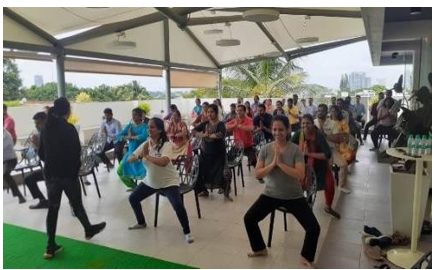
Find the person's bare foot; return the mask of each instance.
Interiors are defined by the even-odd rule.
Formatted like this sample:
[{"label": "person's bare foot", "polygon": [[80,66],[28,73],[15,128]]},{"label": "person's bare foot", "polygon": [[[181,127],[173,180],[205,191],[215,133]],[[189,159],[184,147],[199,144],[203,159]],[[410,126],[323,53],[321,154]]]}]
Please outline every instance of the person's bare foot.
[{"label": "person's bare foot", "polygon": [[313,262],[311,262],[307,261],[304,257],[301,257],[300,261],[301,265],[305,268],[311,269],[315,269],[316,267]]},{"label": "person's bare foot", "polygon": [[251,252],[246,255],[249,257],[254,257],[267,256],[268,254],[268,253],[267,249],[262,249],[264,250],[253,252]]}]

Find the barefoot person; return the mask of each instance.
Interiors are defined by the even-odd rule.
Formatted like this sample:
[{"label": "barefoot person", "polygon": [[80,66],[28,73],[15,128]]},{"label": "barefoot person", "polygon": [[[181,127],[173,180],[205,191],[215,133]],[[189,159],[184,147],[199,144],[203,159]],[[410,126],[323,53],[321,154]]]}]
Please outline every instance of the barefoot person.
[{"label": "barefoot person", "polygon": [[306,267],[314,268],[313,264],[320,232],[320,227],[312,211],[303,195],[302,188],[298,179],[304,179],[305,171],[304,157],[298,146],[289,141],[288,137],[289,121],[285,116],[278,115],[274,118],[272,126],[272,131],[275,141],[262,147],[258,157],[258,161],[256,167],[256,178],[264,178],[266,186],[264,192],[250,208],[244,216],[244,221],[251,247],[253,252],[248,254],[249,257],[263,256],[267,256],[267,250],[258,223],[274,210],[281,206],[285,207],[290,212],[294,215],[306,231],[305,239],[301,253],[301,263]]},{"label": "barefoot person", "polygon": [[47,223],[48,245],[43,258],[49,259],[62,250],[61,246],[57,245],[55,238],[59,208],[63,191],[68,198],[76,216],[80,221],[85,230],[85,238],[88,240],[103,230],[107,224],[104,222],[95,225],[91,225],[82,203],[81,190],[78,175],[81,164],[80,157],[81,147],[77,131],[73,125],[67,122],[71,112],[69,101],[62,96],[54,101],[54,106],[50,108],[45,128],[41,134],[40,146],[38,150],[40,159],[45,162],[44,171],[48,195],[49,205],[47,217]]},{"label": "barefoot person", "polygon": [[129,201],[136,215],[137,223],[129,227],[130,230],[135,229],[143,229],[147,226],[140,202],[153,194],[159,192],[165,195],[169,200],[182,226],[185,239],[188,243],[193,243],[194,241],[190,233],[189,220],[180,194],[178,174],[171,161],[173,158],[173,145],[168,139],[164,127],[164,122],[158,118],[152,118],[149,123],[149,133],[150,139],[138,147],[134,153],[129,157],[128,162],[130,163],[141,160],[147,169],[148,176],[143,182],[139,184],[130,196]]}]

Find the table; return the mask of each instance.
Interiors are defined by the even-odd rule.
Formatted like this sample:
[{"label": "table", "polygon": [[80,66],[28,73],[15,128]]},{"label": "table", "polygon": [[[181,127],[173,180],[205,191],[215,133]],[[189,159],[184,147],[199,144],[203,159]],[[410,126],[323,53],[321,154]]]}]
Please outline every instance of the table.
[{"label": "table", "polygon": [[412,157],[406,154],[409,150],[405,147],[399,147],[397,148],[390,148],[386,150],[387,154],[394,157],[407,160],[415,160],[416,162],[415,182],[414,189],[413,212],[412,224],[411,245],[411,249],[405,248],[398,248],[387,251],[387,259],[394,264],[400,267],[410,269],[423,255],[423,253],[418,251],[417,248],[418,243],[419,221],[422,191],[422,185],[423,163],[425,161],[432,162],[432,155],[423,155],[420,157]]}]

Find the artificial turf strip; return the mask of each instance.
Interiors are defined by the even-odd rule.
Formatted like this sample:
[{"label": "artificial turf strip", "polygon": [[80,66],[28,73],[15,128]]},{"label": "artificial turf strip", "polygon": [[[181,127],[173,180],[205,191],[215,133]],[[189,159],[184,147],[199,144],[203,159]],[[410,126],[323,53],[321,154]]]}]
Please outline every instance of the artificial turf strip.
[{"label": "artificial turf strip", "polygon": [[63,251],[50,260],[46,260],[42,257],[46,247],[46,234],[34,230],[3,223],[3,268],[12,269],[21,269],[25,268],[36,269],[71,269],[108,268],[115,269],[119,268],[130,269],[193,269],[193,267],[187,266],[127,252],[106,247],[58,236],[56,238],[56,242],[64,247]]}]

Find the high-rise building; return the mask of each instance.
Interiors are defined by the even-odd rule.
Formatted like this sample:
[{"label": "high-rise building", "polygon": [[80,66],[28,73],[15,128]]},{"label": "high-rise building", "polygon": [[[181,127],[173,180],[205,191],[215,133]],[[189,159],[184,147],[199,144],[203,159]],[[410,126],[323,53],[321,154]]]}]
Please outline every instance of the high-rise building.
[{"label": "high-rise building", "polygon": [[43,77],[42,75],[35,75],[34,78],[34,85],[38,86],[42,86],[44,84]]},{"label": "high-rise building", "polygon": [[349,81],[350,89],[353,90],[369,88],[371,85],[371,78],[366,76],[366,73],[364,72],[352,72],[349,76]]}]

